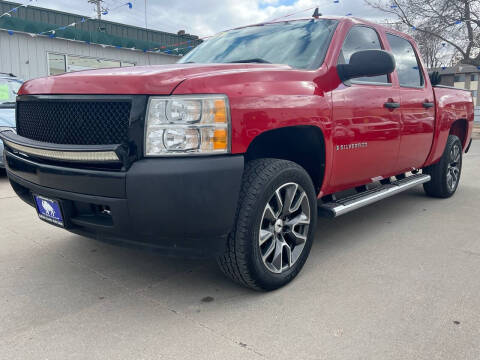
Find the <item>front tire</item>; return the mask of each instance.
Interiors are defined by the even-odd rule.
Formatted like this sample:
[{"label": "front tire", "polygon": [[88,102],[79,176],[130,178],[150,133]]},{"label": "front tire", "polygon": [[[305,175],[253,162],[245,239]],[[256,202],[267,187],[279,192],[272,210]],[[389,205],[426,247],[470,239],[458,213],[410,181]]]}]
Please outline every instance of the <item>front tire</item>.
[{"label": "front tire", "polygon": [[440,198],[450,198],[456,191],[459,184],[462,166],[462,144],[459,138],[454,135],[449,135],[444,152],[439,162],[423,169],[423,173],[431,175],[431,181],[423,185],[426,193],[430,196]]},{"label": "front tire", "polygon": [[275,159],[257,159],[246,164],[237,211],[235,227],[229,236],[224,254],[218,258],[219,267],[227,276],[236,282],[256,290],[273,290],[283,286],[295,278],[302,268],[308,256],[312,245],[317,215],[316,196],[312,180],[303,168],[291,161]]}]

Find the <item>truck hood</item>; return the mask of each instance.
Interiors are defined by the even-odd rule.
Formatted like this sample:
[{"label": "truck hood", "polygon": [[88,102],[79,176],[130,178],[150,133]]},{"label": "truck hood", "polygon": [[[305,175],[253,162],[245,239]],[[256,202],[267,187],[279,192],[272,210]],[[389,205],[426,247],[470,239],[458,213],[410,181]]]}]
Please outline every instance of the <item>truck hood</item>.
[{"label": "truck hood", "polygon": [[65,94],[127,94],[168,95],[184,80],[198,76],[204,76],[247,72],[286,69],[291,69],[286,65],[262,64],[173,64],[169,65],[143,66],[123,68],[113,68],[97,70],[89,70],[76,72],[36,79],[25,82],[18,95]]}]

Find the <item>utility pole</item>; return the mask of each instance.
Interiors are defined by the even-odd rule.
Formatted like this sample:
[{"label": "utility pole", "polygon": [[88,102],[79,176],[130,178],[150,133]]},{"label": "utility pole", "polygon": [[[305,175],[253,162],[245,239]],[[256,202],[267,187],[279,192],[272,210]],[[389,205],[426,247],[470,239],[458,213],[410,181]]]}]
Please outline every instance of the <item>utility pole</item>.
[{"label": "utility pole", "polygon": [[102,4],[104,0],[88,0],[88,2],[93,4],[96,5],[97,19],[100,20],[101,20],[102,11],[103,12],[109,10],[105,8],[102,5]]},{"label": "utility pole", "polygon": [[145,11],[145,26],[146,32],[148,28],[147,17],[147,0],[145,0],[145,5],[144,3]]}]

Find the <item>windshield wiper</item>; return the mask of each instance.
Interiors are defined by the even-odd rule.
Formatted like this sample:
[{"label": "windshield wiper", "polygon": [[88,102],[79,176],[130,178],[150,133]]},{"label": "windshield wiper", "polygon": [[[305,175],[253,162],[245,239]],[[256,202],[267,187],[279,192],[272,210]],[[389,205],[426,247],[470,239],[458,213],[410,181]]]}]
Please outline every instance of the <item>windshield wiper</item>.
[{"label": "windshield wiper", "polygon": [[231,61],[228,63],[261,63],[270,64],[272,63],[268,61],[260,58],[253,58],[251,59],[244,59]]}]

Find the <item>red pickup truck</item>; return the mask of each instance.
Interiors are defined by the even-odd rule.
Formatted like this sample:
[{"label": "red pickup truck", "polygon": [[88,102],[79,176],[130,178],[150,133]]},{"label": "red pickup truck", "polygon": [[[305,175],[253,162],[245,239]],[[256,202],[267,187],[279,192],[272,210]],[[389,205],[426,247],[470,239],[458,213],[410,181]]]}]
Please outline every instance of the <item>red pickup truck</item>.
[{"label": "red pickup truck", "polygon": [[451,88],[433,87],[413,39],[405,34],[354,18],[322,17],[260,24],[231,30],[207,40],[173,65],[84,71],[28,81],[22,87],[16,102],[16,131],[3,131],[0,136],[5,144],[5,161],[10,182],[19,197],[36,208],[40,218],[75,233],[104,240],[158,249],[167,253],[215,257],[224,273],[239,283],[255,289],[273,290],[292,280],[303,267],[313,242],[317,215],[338,216],[423,183],[427,195],[446,199],[456,192],[461,173],[462,155],[470,145],[474,111],[471,93]]}]

